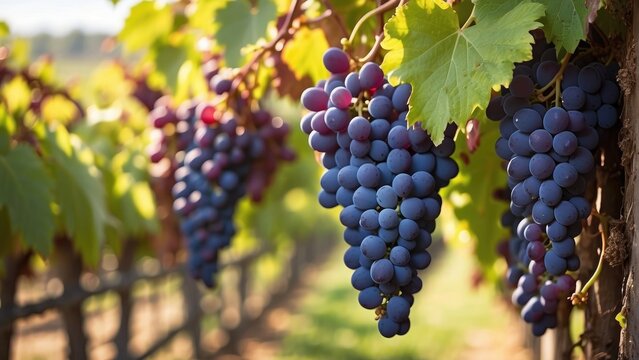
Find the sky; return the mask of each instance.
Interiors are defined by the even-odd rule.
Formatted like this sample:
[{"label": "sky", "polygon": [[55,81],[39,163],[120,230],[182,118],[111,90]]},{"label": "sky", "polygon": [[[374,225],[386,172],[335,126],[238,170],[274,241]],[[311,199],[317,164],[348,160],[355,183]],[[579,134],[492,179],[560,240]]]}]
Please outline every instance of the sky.
[{"label": "sky", "polygon": [[122,26],[131,6],[139,0],[121,0],[115,7],[110,0],[0,0],[0,20],[8,22],[12,35],[31,35],[44,32],[54,35],[63,35],[75,29],[79,29],[89,33],[98,33],[115,34]]}]

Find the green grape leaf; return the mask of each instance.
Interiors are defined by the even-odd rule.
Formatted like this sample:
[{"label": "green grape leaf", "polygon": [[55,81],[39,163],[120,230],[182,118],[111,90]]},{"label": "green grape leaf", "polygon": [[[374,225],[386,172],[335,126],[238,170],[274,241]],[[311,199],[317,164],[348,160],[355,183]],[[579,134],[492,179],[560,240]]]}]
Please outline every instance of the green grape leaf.
[{"label": "green grape leaf", "polygon": [[243,57],[241,49],[246,46],[254,43],[260,38],[265,37],[268,24],[276,18],[276,8],[274,3],[270,0],[258,0],[256,8],[251,8],[250,2],[246,0],[235,0],[228,3],[226,7],[217,11],[216,15],[216,19],[220,26],[216,39],[225,49],[225,59],[228,66],[237,67],[241,65]]},{"label": "green grape leaf", "polygon": [[282,53],[282,60],[287,63],[289,68],[292,70],[298,80],[308,76],[316,83],[320,80],[328,77],[329,73],[324,67],[322,60],[323,54],[329,46],[322,29],[312,29],[302,28],[296,32],[293,39],[287,44]]},{"label": "green grape leaf", "polygon": [[7,130],[7,129],[0,126],[0,155],[6,155],[10,150],[10,141],[11,139]]},{"label": "green grape leaf", "polygon": [[23,240],[28,246],[45,255],[50,252],[52,245],[52,240],[55,227],[53,215],[50,206],[52,199],[52,187],[53,183],[42,161],[31,147],[24,145],[18,145],[5,155],[0,155],[0,208],[8,209],[11,227],[14,232],[21,235]]},{"label": "green grape leaf", "polygon": [[107,170],[109,174],[108,195],[111,210],[119,220],[127,234],[140,235],[156,231],[158,227],[155,200],[148,181],[148,161],[142,151],[135,151],[123,149],[112,158]]},{"label": "green grape leaf", "polygon": [[173,14],[169,5],[160,5],[155,1],[142,1],[132,7],[123,27],[118,36],[119,40],[123,42],[124,50],[128,52],[132,52],[149,47],[159,39],[166,37],[172,31],[173,21]]},{"label": "green grape leaf", "polygon": [[108,220],[105,198],[104,188],[99,172],[93,165],[84,163],[77,148],[72,145],[82,142],[78,139],[71,139],[71,137],[63,127],[59,126],[55,131],[47,131],[46,136],[43,140],[43,145],[47,152],[51,172],[54,179],[54,194],[55,200],[60,209],[59,216],[64,229],[71,237],[75,246],[87,264],[96,265],[99,259],[101,246],[104,240],[104,230]]},{"label": "green grape leaf", "polygon": [[476,151],[470,155],[464,151],[466,147],[464,134],[458,134],[455,158],[460,168],[460,173],[444,191],[443,197],[449,201],[453,207],[454,215],[459,221],[468,223],[464,229],[470,233],[475,241],[475,250],[479,261],[486,273],[490,273],[494,262],[498,256],[495,249],[498,243],[506,237],[507,232],[500,224],[501,215],[507,208],[507,203],[497,199],[492,195],[496,189],[506,186],[506,173],[501,167],[501,161],[495,158],[494,145],[499,136],[498,122],[481,122],[480,144]]},{"label": "green grape leaf", "polygon": [[546,12],[545,17],[540,20],[544,26],[544,32],[548,41],[554,43],[558,54],[563,49],[569,53],[573,53],[577,47],[580,41],[585,39],[586,35],[588,12],[584,0],[564,0],[560,1],[554,0],[534,0],[546,6]]},{"label": "green grape leaf", "polygon": [[220,9],[225,7],[228,1],[229,0],[200,0],[190,4],[194,7],[194,12],[190,15],[188,20],[191,27],[201,30],[207,34],[212,35],[215,33],[218,28],[218,24],[214,21],[216,12]]},{"label": "green grape leaf", "polygon": [[178,76],[180,69],[185,61],[187,60],[188,56],[184,47],[177,47],[165,44],[161,44],[154,47],[153,54],[155,57],[155,62],[157,70],[156,74],[162,76],[166,85],[174,91],[178,85]]},{"label": "green grape leaf", "polygon": [[10,144],[11,136],[15,132],[16,126],[14,119],[8,114],[4,105],[0,105],[0,155],[6,155],[10,150]]},{"label": "green grape leaf", "polygon": [[190,97],[193,98],[202,97],[206,96],[208,89],[208,85],[202,75],[202,70],[200,66],[200,63],[192,60],[186,60],[181,64],[177,74],[177,79],[174,98],[178,102],[184,101]]},{"label": "green grape leaf", "polygon": [[436,143],[441,143],[446,123],[453,122],[463,125],[477,107],[484,108],[489,101],[491,88],[496,90],[509,84],[512,77],[513,63],[530,59],[532,55],[530,44],[534,41],[529,31],[542,26],[537,20],[544,14],[544,6],[524,0],[519,2],[509,11],[500,15],[489,9],[504,2],[500,0],[478,0],[475,14],[482,14],[484,21],[477,20],[475,25],[460,29],[457,15],[448,4],[441,0],[415,0],[397,9],[395,15],[387,22],[382,47],[388,51],[382,64],[392,83],[407,82],[414,88],[409,103],[410,107],[407,117],[410,125],[420,121]]}]

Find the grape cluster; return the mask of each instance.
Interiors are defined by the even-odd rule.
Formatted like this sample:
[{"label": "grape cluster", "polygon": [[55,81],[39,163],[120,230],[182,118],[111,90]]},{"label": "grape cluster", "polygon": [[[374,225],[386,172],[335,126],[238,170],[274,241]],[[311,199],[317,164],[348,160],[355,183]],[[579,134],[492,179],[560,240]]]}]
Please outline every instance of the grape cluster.
[{"label": "grape cluster", "polygon": [[435,228],[435,220],[440,213],[442,200],[438,193],[459,171],[456,163],[450,157],[456,147],[453,138],[457,128],[452,125],[447,128],[443,142],[435,147],[430,137],[419,125],[407,127],[406,116],[411,87],[408,83],[395,87],[389,84],[379,66],[371,62],[364,64],[358,72],[350,72],[349,58],[341,49],[331,48],[324,54],[323,63],[332,74],[330,78],[303,92],[301,102],[310,112],[301,120],[301,128],[309,137],[309,145],[321,155],[321,162],[327,171],[322,175],[319,202],[326,209],[341,205],[340,221],[345,226],[344,239],[350,246],[344,256],[345,265],[353,270],[351,284],[359,291],[359,302],[364,308],[376,310],[379,332],[386,337],[406,334],[410,328],[409,313],[414,300],[413,295],[423,287],[417,272],[429,266],[431,257],[427,249],[431,243],[431,234]]},{"label": "grape cluster", "polygon": [[[235,233],[233,218],[239,200],[247,195],[254,201],[260,201],[280,162],[294,160],[294,152],[285,145],[289,129],[286,123],[264,110],[252,110],[247,106],[225,112],[208,102],[187,101],[173,111],[168,99],[160,99],[150,114],[150,120],[156,130],[150,156],[154,163],[166,158],[173,162],[175,183],[172,190],[174,211],[181,219],[181,230],[187,241],[188,259],[188,270],[193,277],[202,280],[209,288],[215,285],[215,275],[218,269],[218,255],[220,250],[228,246]],[[220,80],[215,75],[211,75],[211,87],[219,89]],[[230,91],[230,80],[225,80],[229,86],[217,94],[222,94]]]},{"label": "grape cluster", "polygon": [[531,61],[517,65],[514,70],[512,82],[499,96],[492,99],[486,111],[488,118],[500,122],[500,136],[495,145],[497,155],[507,161],[510,213],[502,218],[503,225],[511,227],[512,233],[508,250],[510,257],[507,279],[516,288],[512,296],[513,303],[522,307],[521,315],[526,322],[531,323],[533,334],[539,336],[557,325],[556,313],[559,302],[574,291],[575,279],[566,272],[577,271],[580,266],[575,239],[582,231],[582,221],[591,214],[591,204],[584,196],[588,179],[593,176],[595,164],[593,153],[598,148],[599,132],[614,126],[618,118],[619,89],[615,81],[617,66],[605,66],[595,61],[581,66],[574,63],[561,64],[557,61],[554,48],[546,46]]}]

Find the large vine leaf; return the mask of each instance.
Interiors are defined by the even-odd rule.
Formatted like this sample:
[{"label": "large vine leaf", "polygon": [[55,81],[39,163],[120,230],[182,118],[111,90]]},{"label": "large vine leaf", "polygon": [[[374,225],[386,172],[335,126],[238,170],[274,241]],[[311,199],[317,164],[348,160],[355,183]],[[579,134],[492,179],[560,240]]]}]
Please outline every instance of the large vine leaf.
[{"label": "large vine leaf", "polygon": [[324,67],[321,59],[324,53],[329,46],[322,29],[309,29],[303,28],[298,30],[292,40],[288,42],[282,53],[282,60],[286,62],[295,75],[298,81],[308,75],[315,82],[325,78],[330,74]]},{"label": "large vine leaf", "polygon": [[385,36],[381,46],[388,51],[381,66],[390,75],[392,83],[407,82],[414,88],[409,103],[410,107],[407,117],[410,124],[420,121],[436,143],[440,143],[447,123],[454,122],[463,125],[477,107],[484,108],[489,101],[491,88],[496,90],[508,84],[512,78],[513,63],[531,59],[531,44],[534,40],[528,32],[541,26],[536,20],[543,16],[545,6],[527,1],[506,1],[513,7],[501,14],[495,11],[484,11],[484,8],[495,8],[503,0],[477,0],[475,14],[483,14],[472,27],[460,28],[457,13],[443,0],[414,0],[399,8],[385,26]]},{"label": "large vine leaf", "polygon": [[544,32],[548,41],[554,43],[558,52],[563,49],[570,53],[574,52],[580,41],[586,39],[586,34],[588,15],[588,11],[584,0],[535,0],[536,2],[546,5],[546,11],[545,17],[541,19],[544,26]]},{"label": "large vine leaf", "polygon": [[[42,161],[31,147],[24,145],[18,145],[7,153],[0,155],[0,209],[8,209],[11,229],[14,233],[4,235],[21,235],[26,244],[46,256],[51,250],[54,227],[54,219],[50,206],[52,199],[51,190],[53,183]],[[6,239],[2,241],[10,241]]]},{"label": "large vine leaf", "polygon": [[98,171],[93,165],[83,162],[78,150],[71,145],[81,141],[71,141],[71,137],[65,129],[59,126],[55,131],[47,131],[43,144],[47,152],[50,169],[54,179],[54,191],[55,201],[59,208],[59,216],[64,229],[71,237],[76,248],[88,264],[97,264],[100,256],[100,248],[104,240],[104,232],[108,219],[106,207],[104,188]]},{"label": "large vine leaf", "polygon": [[275,4],[270,0],[258,0],[256,8],[252,9],[249,1],[245,0],[235,0],[229,2],[226,7],[217,11],[215,20],[219,23],[220,27],[216,35],[216,39],[225,49],[225,59],[228,66],[237,67],[241,65],[243,57],[240,50],[247,45],[255,43],[259,39],[265,36],[268,24],[275,19],[277,11]]},{"label": "large vine leaf", "polygon": [[173,25],[173,14],[169,5],[161,5],[155,1],[142,1],[132,7],[123,27],[117,37],[123,42],[125,51],[131,52],[145,48],[152,44],[157,40],[166,37],[171,32]]},{"label": "large vine leaf", "polygon": [[[493,270],[492,265],[497,257],[496,246],[505,236],[507,232],[500,224],[501,215],[507,208],[506,202],[496,199],[493,195],[495,190],[506,185],[506,173],[501,167],[501,161],[496,161],[493,145],[499,136],[498,126],[496,122],[483,122],[481,132],[481,143],[476,152],[471,155],[463,151],[457,151],[455,157],[460,166],[460,175],[452,181],[450,185],[444,189],[445,197],[453,207],[454,215],[462,225],[456,227],[469,232],[475,241],[475,250],[477,257],[486,275],[490,276]],[[457,136],[457,148],[461,150],[466,148],[464,136]]]},{"label": "large vine leaf", "polygon": [[194,12],[190,15],[188,20],[191,27],[198,29],[208,35],[212,35],[218,30],[218,24],[214,21],[216,12],[220,9],[225,7],[228,1],[229,0],[199,0],[189,4],[194,7]]}]

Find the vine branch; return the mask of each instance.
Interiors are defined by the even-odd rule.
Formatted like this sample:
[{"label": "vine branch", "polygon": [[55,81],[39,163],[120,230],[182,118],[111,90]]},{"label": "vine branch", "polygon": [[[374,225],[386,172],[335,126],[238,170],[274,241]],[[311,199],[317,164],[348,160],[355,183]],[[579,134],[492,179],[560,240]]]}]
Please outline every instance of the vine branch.
[{"label": "vine branch", "polygon": [[609,223],[608,218],[597,213],[592,214],[599,217],[600,222],[599,226],[601,235],[601,242],[602,240],[601,251],[598,263],[594,273],[580,291],[573,293],[569,299],[573,305],[580,305],[585,303],[588,299],[588,290],[598,279],[603,267],[604,258],[606,247],[607,240],[609,232]]},{"label": "vine branch", "polygon": [[239,86],[245,79],[258,62],[261,60],[264,55],[274,50],[277,44],[281,41],[290,39],[293,35],[288,32],[293,26],[293,19],[300,9],[302,1],[300,0],[293,0],[284,22],[278,33],[270,42],[263,46],[258,50],[256,52],[249,62],[241,68],[235,77],[229,94],[235,94]]},{"label": "vine branch", "polygon": [[346,47],[351,46],[354,42],[357,33],[366,20],[367,20],[371,17],[376,15],[387,11],[395,7],[399,4],[399,0],[392,0],[376,8],[371,10],[361,17],[355,25],[351,34],[349,38],[344,45]]}]

